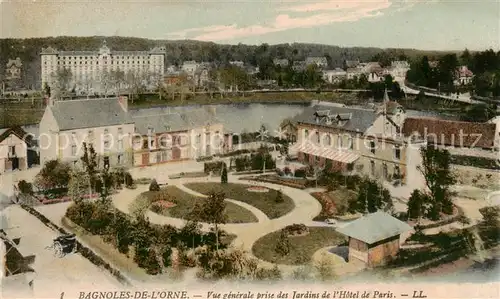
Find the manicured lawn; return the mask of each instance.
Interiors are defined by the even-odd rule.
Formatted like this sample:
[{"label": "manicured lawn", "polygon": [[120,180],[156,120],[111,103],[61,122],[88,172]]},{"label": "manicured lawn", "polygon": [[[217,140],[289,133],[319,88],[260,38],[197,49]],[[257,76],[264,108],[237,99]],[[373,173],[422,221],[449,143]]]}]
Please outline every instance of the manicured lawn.
[{"label": "manicured lawn", "polygon": [[[156,192],[152,191],[148,191],[142,194],[143,198],[151,200],[160,192],[166,192],[168,196],[176,205],[173,207],[163,210],[161,214],[172,217],[180,218],[188,220],[196,220],[190,214],[197,202],[204,200],[204,198],[198,197],[185,192],[174,186],[167,186]],[[226,202],[226,207],[227,223],[248,223],[257,222],[258,220],[252,212],[234,203]]]},{"label": "manicured lawn", "polygon": [[336,232],[332,227],[309,227],[309,234],[302,236],[292,236],[288,237],[290,244],[290,251],[286,256],[281,256],[275,249],[278,242],[281,231],[282,230],[273,232],[262,237],[255,242],[252,249],[253,254],[260,259],[270,262],[279,264],[296,265],[306,264],[310,262],[313,255],[316,251],[322,248],[341,244],[347,240],[345,236]]},{"label": "manicured lawn", "polygon": [[212,191],[221,191],[225,193],[226,197],[234,200],[241,201],[250,205],[251,205],[260,210],[271,219],[279,218],[287,214],[293,210],[295,206],[292,199],[283,194],[283,201],[279,203],[276,202],[277,190],[270,189],[269,192],[263,193],[252,192],[245,190],[252,185],[229,183],[223,185],[219,183],[187,183],[186,187],[203,194],[208,194]]}]

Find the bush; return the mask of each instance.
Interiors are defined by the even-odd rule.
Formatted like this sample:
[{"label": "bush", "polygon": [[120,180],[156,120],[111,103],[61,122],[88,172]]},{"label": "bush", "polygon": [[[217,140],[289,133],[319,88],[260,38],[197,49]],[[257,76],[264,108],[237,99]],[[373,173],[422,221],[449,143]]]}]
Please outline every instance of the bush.
[{"label": "bush", "polygon": [[282,230],[288,235],[301,235],[306,233],[309,231],[308,227],[304,224],[293,224],[288,226],[287,226]]},{"label": "bush", "polygon": [[224,162],[222,161],[217,161],[215,162],[205,162],[204,165],[204,172],[208,174],[208,173],[212,172],[218,174],[220,174],[223,168],[226,166]]},{"label": "bush", "polygon": [[296,177],[305,178],[306,176],[306,170],[305,168],[302,168],[295,170],[294,176]]},{"label": "bush", "polygon": [[149,191],[160,191],[160,187],[156,180],[154,179],[153,179],[150,184],[149,189]]},{"label": "bush", "polygon": [[22,194],[33,195],[33,186],[31,183],[24,181],[26,180],[20,180],[18,184],[18,188],[19,190]]},{"label": "bush", "polygon": [[125,175],[125,185],[127,188],[131,188],[133,186],[134,182],[134,181],[130,173],[128,172],[127,172],[123,175]]},{"label": "bush", "polygon": [[276,200],[275,198],[276,203],[280,203],[284,202],[284,200],[283,195],[281,190],[278,190],[276,194]]}]

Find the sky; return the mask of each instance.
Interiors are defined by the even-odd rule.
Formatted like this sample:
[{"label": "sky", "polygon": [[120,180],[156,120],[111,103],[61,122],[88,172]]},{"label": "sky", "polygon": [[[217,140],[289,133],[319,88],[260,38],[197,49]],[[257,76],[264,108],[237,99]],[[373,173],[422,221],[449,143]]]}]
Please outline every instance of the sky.
[{"label": "sky", "polygon": [[500,51],[500,0],[314,0],[187,0],[38,0],[0,0],[0,38],[21,38],[55,36],[130,36],[157,39],[190,39],[229,44],[259,44],[263,43],[274,44],[300,42],[347,46],[394,48],[411,48],[431,50],[483,50],[491,48]]}]

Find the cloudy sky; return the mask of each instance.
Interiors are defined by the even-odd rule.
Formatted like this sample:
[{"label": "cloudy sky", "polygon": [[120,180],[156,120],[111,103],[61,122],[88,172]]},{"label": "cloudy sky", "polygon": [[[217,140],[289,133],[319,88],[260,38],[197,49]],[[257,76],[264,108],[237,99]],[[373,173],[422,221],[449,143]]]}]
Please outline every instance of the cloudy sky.
[{"label": "cloudy sky", "polygon": [[192,39],[232,44],[241,43],[254,44],[267,43],[271,44],[296,42],[319,43],[343,46],[363,46],[411,48],[443,50],[460,50],[466,48],[477,50],[489,48],[500,49],[500,0],[294,0],[134,0],[0,0],[0,37],[36,37],[66,35],[76,36],[111,35],[144,37],[158,39]]}]

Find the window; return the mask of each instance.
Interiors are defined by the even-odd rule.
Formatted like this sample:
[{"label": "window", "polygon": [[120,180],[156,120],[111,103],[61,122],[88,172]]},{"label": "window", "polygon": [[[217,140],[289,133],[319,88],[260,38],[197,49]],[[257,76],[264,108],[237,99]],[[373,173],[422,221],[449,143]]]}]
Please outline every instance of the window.
[{"label": "window", "polygon": [[372,159],[370,162],[370,172],[373,177],[375,174],[375,163]]},{"label": "window", "polygon": [[104,150],[109,150],[109,146],[110,144],[108,140],[107,140],[105,141],[104,142]]},{"label": "window", "polygon": [[197,144],[201,143],[201,134],[198,134],[196,137],[195,143]]},{"label": "window", "polygon": [[354,148],[354,139],[351,137],[349,137],[349,147],[352,151]]},{"label": "window", "polygon": [[15,146],[9,146],[9,153],[11,156],[15,156],[16,154]]},{"label": "window", "polygon": [[123,160],[123,156],[124,155],[120,154],[118,155],[117,156],[117,164],[122,164]]},{"label": "window", "polygon": [[123,150],[123,140],[121,139],[119,140],[118,141],[118,150],[121,151]]},{"label": "window", "polygon": [[77,154],[77,147],[74,143],[71,147],[71,154],[72,156],[76,156]]},{"label": "window", "polygon": [[339,149],[343,149],[343,140],[341,135],[338,135],[337,138],[337,145]]},{"label": "window", "polygon": [[331,137],[328,133],[326,136],[325,134],[324,141],[324,145],[329,146],[331,146]]},{"label": "window", "polygon": [[401,150],[399,145],[395,145],[394,149],[394,153],[395,159],[399,160],[400,158],[401,160]]},{"label": "window", "polygon": [[375,141],[370,141],[370,150],[372,154],[375,154]]},{"label": "window", "polygon": [[383,166],[383,176],[386,180],[387,179],[389,175],[388,174],[388,167],[386,163],[384,163]]},{"label": "window", "polygon": [[309,138],[309,132],[306,128],[304,131],[305,140],[308,140]]},{"label": "window", "polygon": [[123,130],[120,126],[118,129],[118,134],[121,135],[123,134]]},{"label": "window", "polygon": [[400,178],[401,174],[400,169],[398,165],[397,164],[394,168],[394,175],[396,178]]},{"label": "window", "polygon": [[108,134],[109,132],[110,131],[106,128],[105,130],[104,128],[104,134]]},{"label": "window", "polygon": [[106,168],[109,168],[110,164],[109,159],[109,157],[105,156],[103,160],[104,164],[105,169]]}]

